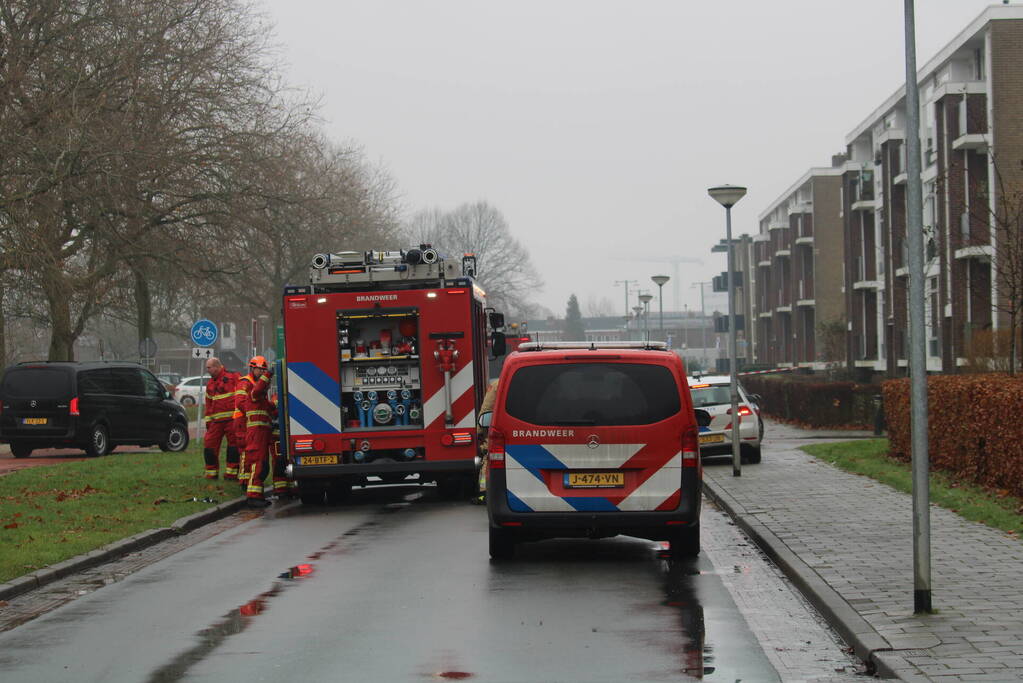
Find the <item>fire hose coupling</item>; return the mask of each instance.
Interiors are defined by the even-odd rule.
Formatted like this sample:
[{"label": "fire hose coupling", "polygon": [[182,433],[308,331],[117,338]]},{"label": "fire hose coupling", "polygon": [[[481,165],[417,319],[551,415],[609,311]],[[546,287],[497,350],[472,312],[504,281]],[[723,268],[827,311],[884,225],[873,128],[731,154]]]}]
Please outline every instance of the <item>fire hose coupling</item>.
[{"label": "fire hose coupling", "polygon": [[437,341],[438,348],[434,353],[434,358],[438,361],[440,370],[449,373],[454,371],[454,364],[459,354],[454,339],[441,339]]}]

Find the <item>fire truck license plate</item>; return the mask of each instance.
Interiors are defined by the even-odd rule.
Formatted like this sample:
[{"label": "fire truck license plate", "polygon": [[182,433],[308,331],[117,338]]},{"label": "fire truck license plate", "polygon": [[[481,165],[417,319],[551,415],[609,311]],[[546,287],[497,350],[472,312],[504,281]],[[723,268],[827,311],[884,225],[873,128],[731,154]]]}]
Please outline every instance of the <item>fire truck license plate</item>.
[{"label": "fire truck license plate", "polygon": [[624,485],[624,472],[570,472],[565,474],[564,481],[565,488],[622,488]]},{"label": "fire truck license plate", "polygon": [[23,418],[23,424],[30,425],[44,425],[48,423],[48,418]]},{"label": "fire truck license plate", "polygon": [[322,455],[320,456],[301,456],[301,465],[331,465],[339,463],[337,455]]},{"label": "fire truck license plate", "polygon": [[720,434],[710,434],[708,435],[703,435],[699,436],[699,444],[719,443],[724,441],[724,435]]}]

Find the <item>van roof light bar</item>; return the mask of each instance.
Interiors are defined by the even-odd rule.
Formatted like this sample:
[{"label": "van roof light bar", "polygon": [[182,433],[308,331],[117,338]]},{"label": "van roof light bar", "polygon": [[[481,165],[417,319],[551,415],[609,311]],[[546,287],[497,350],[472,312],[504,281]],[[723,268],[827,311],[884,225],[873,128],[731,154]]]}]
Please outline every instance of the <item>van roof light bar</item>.
[{"label": "van roof light bar", "polygon": [[652,341],[648,342],[638,341],[626,341],[584,342],[529,342],[521,344],[518,348],[519,351],[568,350],[590,350],[627,349],[656,350],[667,350],[667,342]]}]

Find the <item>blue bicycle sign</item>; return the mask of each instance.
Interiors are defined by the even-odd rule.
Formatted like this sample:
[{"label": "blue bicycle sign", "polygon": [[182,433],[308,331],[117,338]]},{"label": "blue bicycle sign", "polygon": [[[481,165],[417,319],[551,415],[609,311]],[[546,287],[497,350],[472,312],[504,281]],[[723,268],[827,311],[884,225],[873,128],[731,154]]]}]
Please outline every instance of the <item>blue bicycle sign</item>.
[{"label": "blue bicycle sign", "polygon": [[203,347],[208,347],[213,345],[216,341],[218,337],[218,329],[216,324],[207,319],[202,319],[195,322],[191,329],[191,339],[197,345]]}]

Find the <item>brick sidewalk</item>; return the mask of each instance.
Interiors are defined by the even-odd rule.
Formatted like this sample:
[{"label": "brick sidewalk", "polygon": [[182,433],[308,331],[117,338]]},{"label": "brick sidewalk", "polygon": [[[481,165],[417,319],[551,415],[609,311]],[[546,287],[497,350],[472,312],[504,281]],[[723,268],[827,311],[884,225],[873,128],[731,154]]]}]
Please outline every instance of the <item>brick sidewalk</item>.
[{"label": "brick sidewalk", "polygon": [[[762,465],[744,465],[740,478],[733,478],[729,459],[708,460],[704,472],[705,488],[759,541],[772,556],[791,563],[797,585],[819,594],[815,602],[834,620],[861,657],[871,658],[880,672],[907,680],[972,681],[1023,681],[1023,543],[999,531],[964,520],[950,511],[931,506],[932,597],[936,615],[913,615],[912,497],[866,478],[843,472],[798,450],[801,445],[823,442],[818,434],[768,422]],[[847,435],[834,434],[840,441],[867,435],[856,431]]]}]

